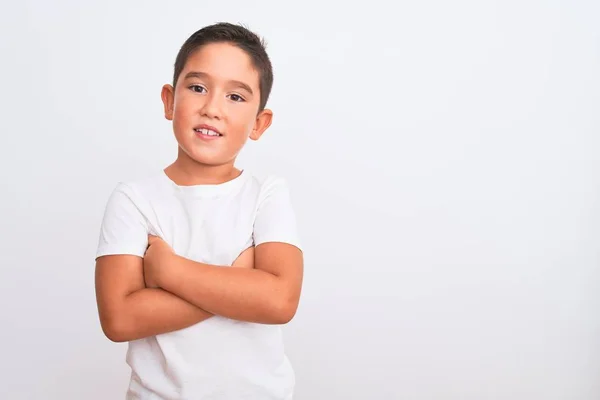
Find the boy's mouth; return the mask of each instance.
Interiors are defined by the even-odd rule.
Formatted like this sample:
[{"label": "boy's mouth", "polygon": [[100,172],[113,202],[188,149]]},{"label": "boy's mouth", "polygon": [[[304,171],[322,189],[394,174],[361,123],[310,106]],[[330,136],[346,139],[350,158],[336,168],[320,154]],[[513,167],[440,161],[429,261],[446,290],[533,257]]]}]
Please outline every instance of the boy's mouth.
[{"label": "boy's mouth", "polygon": [[198,134],[205,136],[214,137],[219,137],[223,136],[223,135],[215,130],[206,128],[194,128],[194,131]]}]

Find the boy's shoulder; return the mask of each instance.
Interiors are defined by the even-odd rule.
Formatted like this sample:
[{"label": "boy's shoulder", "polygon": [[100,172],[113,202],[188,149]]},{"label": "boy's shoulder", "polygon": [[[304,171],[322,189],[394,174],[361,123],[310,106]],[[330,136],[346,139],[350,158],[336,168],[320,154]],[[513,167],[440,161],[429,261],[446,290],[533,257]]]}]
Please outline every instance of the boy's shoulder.
[{"label": "boy's shoulder", "polygon": [[257,185],[263,188],[268,187],[282,185],[284,186],[288,184],[287,179],[283,176],[279,174],[270,172],[257,173],[245,170],[243,173],[247,175],[247,179],[251,180]]},{"label": "boy's shoulder", "polygon": [[268,172],[266,173],[258,174],[248,173],[249,180],[251,180],[257,191],[259,196],[259,202],[261,202],[267,198],[273,196],[278,196],[282,195],[286,197],[290,195],[290,185],[288,179],[277,173]]},{"label": "boy's shoulder", "polygon": [[133,196],[137,195],[146,194],[153,191],[161,189],[161,186],[164,187],[166,175],[162,176],[164,173],[161,171],[152,171],[152,172],[137,176],[138,177],[131,177],[126,179],[118,180],[114,186],[113,191],[122,192]]}]

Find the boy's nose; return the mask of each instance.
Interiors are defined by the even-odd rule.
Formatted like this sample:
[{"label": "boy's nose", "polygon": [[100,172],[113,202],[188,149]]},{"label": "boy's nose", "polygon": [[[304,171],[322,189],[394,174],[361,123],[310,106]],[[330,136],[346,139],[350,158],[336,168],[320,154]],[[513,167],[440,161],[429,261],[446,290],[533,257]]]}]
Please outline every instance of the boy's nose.
[{"label": "boy's nose", "polygon": [[222,117],[221,108],[221,102],[217,97],[213,95],[209,95],[200,110],[200,113],[208,118],[219,119]]}]

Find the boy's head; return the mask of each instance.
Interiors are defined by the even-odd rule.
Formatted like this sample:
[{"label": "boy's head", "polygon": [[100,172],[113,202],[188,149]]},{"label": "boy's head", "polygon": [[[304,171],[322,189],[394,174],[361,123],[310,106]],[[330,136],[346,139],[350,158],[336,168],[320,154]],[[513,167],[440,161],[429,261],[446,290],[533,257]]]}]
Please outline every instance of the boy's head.
[{"label": "boy's head", "polygon": [[180,148],[180,155],[206,165],[232,164],[248,138],[258,140],[271,123],[272,111],[265,108],[273,82],[272,66],[263,42],[257,35],[242,26],[225,23],[220,23],[202,28],[190,36],[182,46],[176,58],[174,69],[173,84],[163,85],[162,96],[165,109],[165,117],[173,122],[173,129]]}]

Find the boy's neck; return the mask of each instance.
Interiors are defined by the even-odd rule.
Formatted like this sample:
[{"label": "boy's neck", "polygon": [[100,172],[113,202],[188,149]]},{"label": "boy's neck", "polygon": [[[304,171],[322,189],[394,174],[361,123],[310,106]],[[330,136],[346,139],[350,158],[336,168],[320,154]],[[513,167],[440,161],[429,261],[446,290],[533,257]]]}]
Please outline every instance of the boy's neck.
[{"label": "boy's neck", "polygon": [[232,180],[238,177],[242,173],[234,166],[233,162],[222,165],[209,165],[201,164],[186,157],[179,156],[175,162],[165,168],[164,172],[174,183],[181,186],[185,186],[219,184]]}]

